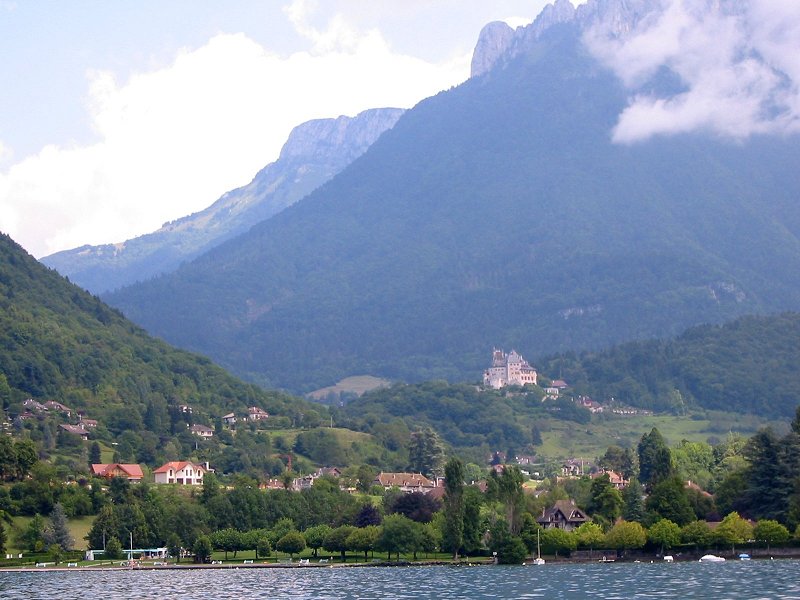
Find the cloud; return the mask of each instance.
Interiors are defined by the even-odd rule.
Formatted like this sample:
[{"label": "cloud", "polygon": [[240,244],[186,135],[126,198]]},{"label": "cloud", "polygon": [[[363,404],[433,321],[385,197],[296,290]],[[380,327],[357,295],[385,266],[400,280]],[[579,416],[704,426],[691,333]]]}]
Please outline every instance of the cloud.
[{"label": "cloud", "polygon": [[[587,32],[585,40],[590,50],[619,76],[632,93],[629,104],[621,114],[613,133],[614,142],[633,143],[658,135],[671,135],[695,131],[705,131],[735,139],[743,139],[755,134],[791,133],[800,131],[800,53],[797,48],[800,37],[800,4],[793,0],[722,2],[710,0],[662,0],[658,9],[644,16],[630,32],[619,35],[607,28],[596,26]],[[656,74],[665,69],[678,77],[682,89],[671,93],[657,93],[643,90]]]},{"label": "cloud", "polygon": [[295,1],[288,14],[300,32],[313,42],[311,50],[281,57],[242,34],[219,34],[200,48],[182,51],[166,68],[134,74],[122,82],[106,71],[88,72],[87,108],[97,140],[87,145],[49,146],[0,172],[0,228],[38,257],[78,245],[116,242],[157,229],[163,223],[206,207],[228,190],[248,182],[260,168],[276,158],[292,127],[309,119],[354,114],[368,108],[388,106],[410,107],[420,100],[467,78],[470,57],[444,64],[434,64],[393,52],[377,30],[360,32],[350,28],[342,17],[335,17],[324,30],[311,28],[305,19],[314,5]]}]

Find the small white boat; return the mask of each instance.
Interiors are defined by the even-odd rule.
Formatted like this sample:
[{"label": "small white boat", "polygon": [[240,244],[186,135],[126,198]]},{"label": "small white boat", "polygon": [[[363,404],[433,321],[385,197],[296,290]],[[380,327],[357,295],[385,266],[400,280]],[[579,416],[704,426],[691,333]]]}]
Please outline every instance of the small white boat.
[{"label": "small white boat", "polygon": [[739,554],[738,558],[743,561],[747,561],[751,560],[751,556],[749,554],[745,553],[741,553],[742,554]]},{"label": "small white boat", "polygon": [[664,562],[668,562],[670,563],[674,561],[674,557],[670,555],[665,555],[663,558]]},{"label": "small white boat", "polygon": [[537,557],[529,564],[538,565],[544,565],[546,560],[541,557],[540,546],[540,530],[537,529]]},{"label": "small white boat", "polygon": [[698,562],[723,562],[726,560],[724,557],[720,557],[712,554],[707,554],[700,558]]}]

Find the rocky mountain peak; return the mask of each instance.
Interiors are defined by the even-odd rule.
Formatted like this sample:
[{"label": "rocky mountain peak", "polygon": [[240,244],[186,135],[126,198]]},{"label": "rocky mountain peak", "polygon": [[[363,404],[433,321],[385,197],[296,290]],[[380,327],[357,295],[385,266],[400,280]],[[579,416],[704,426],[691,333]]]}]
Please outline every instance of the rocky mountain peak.
[{"label": "rocky mountain peak", "polygon": [[494,65],[506,52],[514,38],[514,31],[507,23],[500,21],[494,21],[484,26],[480,33],[473,55],[471,63],[471,77],[479,76],[491,70]]},{"label": "rocky mountain peak", "polygon": [[351,160],[361,155],[385,131],[393,127],[405,110],[397,108],[379,108],[365,111],[353,117],[341,116],[333,118],[311,120],[295,127],[290,134],[280,153],[280,159],[285,160],[294,157],[311,158],[322,154],[328,155],[334,147],[339,152],[345,151],[346,156],[339,156],[346,160]]}]

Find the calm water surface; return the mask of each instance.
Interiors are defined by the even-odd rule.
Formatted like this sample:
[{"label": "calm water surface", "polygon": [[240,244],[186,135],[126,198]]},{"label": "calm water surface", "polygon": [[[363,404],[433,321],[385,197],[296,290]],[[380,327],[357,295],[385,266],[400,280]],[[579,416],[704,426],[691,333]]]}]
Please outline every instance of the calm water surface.
[{"label": "calm water surface", "polygon": [[491,566],[483,567],[443,567],[270,569],[73,572],[0,573],[0,599],[132,598],[236,598],[368,599],[387,598],[457,599],[496,598],[596,598],[611,599],[654,598],[777,599],[800,598],[800,560],[705,563],[552,565],[520,567]]}]

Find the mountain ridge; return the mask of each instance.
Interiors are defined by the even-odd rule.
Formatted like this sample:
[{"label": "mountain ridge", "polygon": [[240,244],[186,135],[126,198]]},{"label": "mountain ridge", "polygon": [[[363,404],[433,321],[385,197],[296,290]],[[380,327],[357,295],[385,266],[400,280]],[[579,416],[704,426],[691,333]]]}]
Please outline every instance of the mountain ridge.
[{"label": "mountain ridge", "polygon": [[242,233],[254,224],[279,212],[321,185],[361,154],[387,129],[393,126],[404,109],[382,108],[366,110],[353,117],[342,116],[329,119],[316,119],[299,125],[293,129],[277,160],[260,170],[249,184],[226,193],[206,209],[164,224],[159,230],[121,243],[82,247],[56,253],[41,259],[44,264],[56,269],[93,293],[102,293],[170,271],[219,244]]}]

